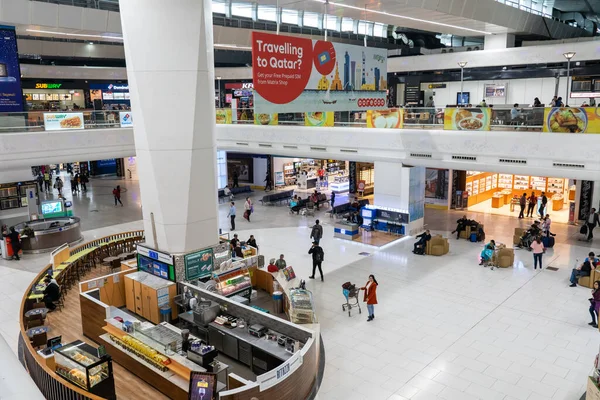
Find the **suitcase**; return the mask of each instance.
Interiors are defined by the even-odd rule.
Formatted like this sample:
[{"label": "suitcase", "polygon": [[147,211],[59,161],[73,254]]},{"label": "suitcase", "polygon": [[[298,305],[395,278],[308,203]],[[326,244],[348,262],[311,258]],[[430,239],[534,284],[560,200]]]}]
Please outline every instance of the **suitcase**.
[{"label": "suitcase", "polygon": [[471,233],[470,237],[470,241],[473,242],[477,242],[477,233]]},{"label": "suitcase", "polygon": [[545,248],[551,248],[554,246],[555,242],[555,238],[551,236],[545,236],[543,237],[542,238],[542,242]]}]

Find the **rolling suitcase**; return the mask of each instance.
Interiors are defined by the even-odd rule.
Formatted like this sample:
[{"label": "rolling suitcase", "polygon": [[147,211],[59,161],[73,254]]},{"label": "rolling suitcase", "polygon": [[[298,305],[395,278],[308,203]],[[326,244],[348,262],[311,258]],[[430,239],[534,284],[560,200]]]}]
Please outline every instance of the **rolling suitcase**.
[{"label": "rolling suitcase", "polygon": [[477,242],[477,233],[471,233],[470,236],[470,241],[473,242]]},{"label": "rolling suitcase", "polygon": [[555,242],[555,238],[551,236],[545,236],[543,237],[542,238],[542,242],[545,248],[551,248],[554,246]]}]

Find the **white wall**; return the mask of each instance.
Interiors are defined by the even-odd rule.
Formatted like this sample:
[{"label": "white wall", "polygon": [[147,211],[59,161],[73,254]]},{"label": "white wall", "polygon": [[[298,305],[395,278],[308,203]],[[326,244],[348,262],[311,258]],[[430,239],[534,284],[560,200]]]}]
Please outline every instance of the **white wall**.
[{"label": "white wall", "polygon": [[[505,80],[464,81],[464,92],[470,92],[471,100],[471,104],[476,105],[480,103],[483,97],[484,93],[485,84],[506,84],[507,90],[507,94],[505,98],[486,98],[486,103],[499,105],[507,104],[511,106],[516,102],[521,106],[526,107],[533,104],[534,98],[538,97],[543,104],[549,105],[552,98],[555,94],[556,86],[556,81],[555,77],[545,78],[517,79]],[[432,89],[435,93],[434,100],[437,107],[443,107],[449,104],[456,104],[456,95],[460,90],[460,81],[455,82],[444,82],[448,87],[440,89]],[[561,77],[559,85],[558,96],[563,97],[563,102],[566,97],[566,77]],[[589,98],[571,98],[568,104],[572,106],[579,106],[585,101],[589,101]],[[428,86],[431,82],[421,82],[421,90],[429,91]]]},{"label": "white wall", "polygon": [[260,185],[264,184],[264,180],[266,176],[267,170],[267,158],[253,158],[253,179],[254,185]]}]

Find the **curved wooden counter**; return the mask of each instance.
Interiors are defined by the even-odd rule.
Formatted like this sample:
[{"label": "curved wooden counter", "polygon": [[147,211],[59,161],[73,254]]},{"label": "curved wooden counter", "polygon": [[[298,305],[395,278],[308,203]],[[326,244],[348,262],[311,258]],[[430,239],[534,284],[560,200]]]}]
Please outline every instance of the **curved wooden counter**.
[{"label": "curved wooden counter", "polygon": [[[29,296],[32,290],[54,266],[48,264],[36,277],[29,286],[21,302],[20,315],[20,332],[18,346],[18,357],[46,399],[53,400],[75,399],[80,400],[103,400],[102,398],[94,395],[70,383],[55,373],[52,369],[47,366],[45,361],[33,347],[26,333],[24,315],[30,302]],[[132,231],[101,238],[76,247],[70,250],[70,257],[64,262],[65,266],[56,280],[64,284],[66,277],[76,273],[76,270],[84,259],[89,259],[110,252],[113,248],[117,248],[126,241],[141,241],[143,237],[143,231]],[[59,317],[59,313],[51,315],[50,319]]]}]

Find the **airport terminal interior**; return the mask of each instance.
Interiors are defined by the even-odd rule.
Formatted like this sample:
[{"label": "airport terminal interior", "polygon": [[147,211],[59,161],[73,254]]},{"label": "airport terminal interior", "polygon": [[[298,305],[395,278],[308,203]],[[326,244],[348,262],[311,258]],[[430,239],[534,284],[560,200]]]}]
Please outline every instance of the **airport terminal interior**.
[{"label": "airport terminal interior", "polygon": [[600,219],[600,107],[600,71],[596,41],[600,34],[600,1],[516,0],[382,2],[184,0],[0,1],[0,399],[351,400],[600,400]]}]

